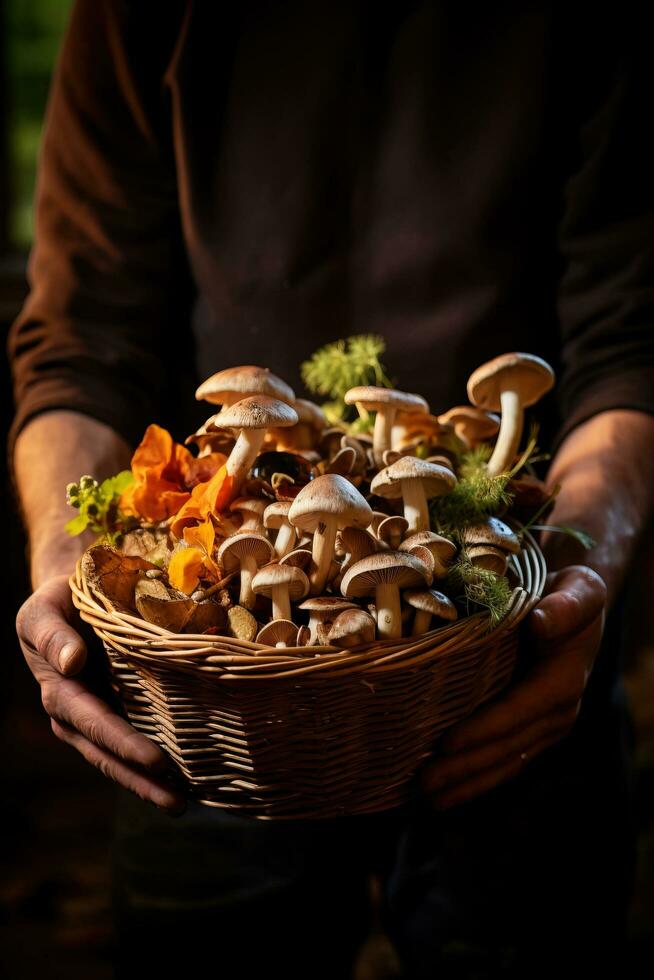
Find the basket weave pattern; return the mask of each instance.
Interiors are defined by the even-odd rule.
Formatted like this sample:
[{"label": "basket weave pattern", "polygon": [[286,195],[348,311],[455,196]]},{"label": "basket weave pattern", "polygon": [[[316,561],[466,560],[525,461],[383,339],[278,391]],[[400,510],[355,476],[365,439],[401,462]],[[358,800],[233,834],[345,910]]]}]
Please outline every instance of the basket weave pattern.
[{"label": "basket weave pattern", "polygon": [[278,649],[227,637],[171,633],[139,618],[109,610],[91,590],[78,565],[70,581],[75,607],[101,638],[108,657],[112,683],[133,726],[161,745],[169,755],[174,776],[197,801],[263,819],[323,818],[389,809],[406,802],[414,791],[411,778],[422,761],[431,755],[438,735],[509,684],[516,661],[519,623],[541,597],[546,571],[543,557],[533,538],[525,532],[522,551],[509,560],[515,583],[507,616],[492,630],[486,613],[481,612],[416,637],[370,643],[346,651],[330,646]]}]

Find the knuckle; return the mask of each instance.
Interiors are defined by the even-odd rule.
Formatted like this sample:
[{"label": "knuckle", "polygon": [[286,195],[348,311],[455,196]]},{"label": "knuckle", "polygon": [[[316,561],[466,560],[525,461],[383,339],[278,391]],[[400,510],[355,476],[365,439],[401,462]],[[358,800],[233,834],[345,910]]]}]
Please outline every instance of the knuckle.
[{"label": "knuckle", "polygon": [[48,715],[54,718],[57,712],[58,698],[56,690],[54,686],[50,684],[43,684],[41,688],[41,700],[43,708]]}]

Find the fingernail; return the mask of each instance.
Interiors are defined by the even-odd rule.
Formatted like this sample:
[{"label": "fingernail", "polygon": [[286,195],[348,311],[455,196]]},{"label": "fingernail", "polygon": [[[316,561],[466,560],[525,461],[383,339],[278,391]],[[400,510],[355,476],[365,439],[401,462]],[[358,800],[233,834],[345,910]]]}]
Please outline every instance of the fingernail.
[{"label": "fingernail", "polygon": [[60,669],[63,673],[67,671],[77,656],[78,648],[74,643],[66,643],[60,651],[58,660]]}]

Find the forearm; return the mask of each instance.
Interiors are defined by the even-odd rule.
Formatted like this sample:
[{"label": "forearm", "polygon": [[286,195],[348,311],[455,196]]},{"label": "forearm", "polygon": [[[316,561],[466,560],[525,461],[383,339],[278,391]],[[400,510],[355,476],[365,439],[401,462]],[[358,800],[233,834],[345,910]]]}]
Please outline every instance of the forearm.
[{"label": "forearm", "polygon": [[548,486],[561,485],[554,509],[547,522],[551,524],[568,524],[586,531],[598,544],[588,551],[570,536],[554,532],[544,532],[541,540],[550,571],[571,564],[586,564],[599,573],[607,585],[609,607],[619,591],[640,537],[654,510],[654,417],[644,412],[628,410],[610,410],[596,415],[573,430],[564,441],[551,465],[547,479]]},{"label": "forearm", "polygon": [[14,460],[16,479],[24,521],[28,532],[32,583],[35,588],[53,576],[72,569],[76,560],[93,537],[90,533],[71,538],[64,530],[64,525],[75,513],[66,502],[65,491],[68,483],[77,481],[81,475],[87,474],[102,479],[127,467],[131,456],[130,447],[124,439],[108,426],[87,415],[69,411],[55,410],[36,416],[23,429],[16,442]]}]

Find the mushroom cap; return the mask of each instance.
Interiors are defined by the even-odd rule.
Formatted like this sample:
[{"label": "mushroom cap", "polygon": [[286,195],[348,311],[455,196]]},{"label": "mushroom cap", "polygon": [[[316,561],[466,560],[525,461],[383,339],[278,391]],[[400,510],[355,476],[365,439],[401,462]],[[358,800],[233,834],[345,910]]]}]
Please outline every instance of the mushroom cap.
[{"label": "mushroom cap", "polygon": [[272,427],[283,427],[295,425],[298,420],[297,414],[291,406],[278,399],[263,395],[255,395],[246,397],[231,405],[224,408],[204,424],[208,427],[220,429],[224,428],[241,429],[266,429]]},{"label": "mushroom cap", "polygon": [[297,607],[301,610],[310,612],[312,616],[320,619],[324,619],[328,617],[334,618],[341,612],[346,609],[353,608],[359,608],[353,603],[349,602],[338,596],[322,596],[308,599]]},{"label": "mushroom cap", "polygon": [[356,555],[360,557],[364,557],[377,551],[379,546],[378,542],[374,536],[368,531],[362,528],[348,526],[337,532],[336,545],[336,549],[337,553]]},{"label": "mushroom cap", "polygon": [[264,645],[273,646],[280,642],[290,646],[295,646],[297,642],[298,627],[294,622],[284,619],[274,620],[263,626],[257,635],[256,642]]},{"label": "mushroom cap", "polygon": [[521,549],[520,541],[510,527],[496,517],[488,517],[485,521],[465,528],[461,536],[467,545],[489,545],[513,553],[519,553]]},{"label": "mushroom cap", "polygon": [[287,520],[291,504],[291,500],[282,500],[269,503],[264,510],[264,527],[272,529],[279,529]]},{"label": "mushroom cap", "polygon": [[441,559],[446,561],[452,558],[456,552],[456,546],[451,540],[432,531],[419,531],[406,538],[399,546],[398,550],[411,552],[414,547],[425,547],[433,554]]},{"label": "mushroom cap", "polygon": [[327,425],[327,419],[322,410],[318,405],[311,401],[306,399],[296,398],[293,405],[298,415],[299,423],[303,423],[309,425],[320,434]]},{"label": "mushroom cap", "polygon": [[273,547],[267,538],[260,534],[245,532],[236,534],[225,539],[218,551],[218,561],[227,573],[239,569],[242,558],[249,555],[254,556],[258,566],[270,561],[273,556]]},{"label": "mushroom cap", "polygon": [[345,574],[341,583],[341,593],[348,598],[373,595],[378,585],[382,584],[395,585],[398,589],[431,585],[432,573],[425,565],[414,556],[406,552],[396,551],[384,551],[369,556],[354,564]]},{"label": "mushroom cap", "polygon": [[469,438],[483,440],[492,437],[498,433],[500,428],[500,417],[492,413],[471,405],[454,406],[438,418],[444,423],[460,424]]},{"label": "mushroom cap", "polygon": [[406,480],[421,480],[427,498],[447,494],[452,490],[458,480],[450,468],[431,463],[412,456],[403,456],[394,463],[377,473],[370,484],[371,492],[382,497],[399,498],[402,494],[401,481]]},{"label": "mushroom cap", "polygon": [[467,383],[467,391],[469,399],[475,406],[493,411],[501,411],[501,394],[503,390],[513,390],[519,394],[522,405],[527,407],[534,404],[553,386],[555,378],[554,372],[548,363],[536,355],[520,352],[511,352],[499,356],[478,367],[470,376]]},{"label": "mushroom cap", "polygon": [[403,593],[404,600],[415,609],[429,613],[443,619],[454,621],[458,618],[457,610],[449,598],[443,594],[433,589],[428,590],[410,589]]},{"label": "mushroom cap", "polygon": [[294,499],[288,515],[289,522],[300,529],[313,532],[325,517],[337,518],[339,527],[351,526],[366,528],[372,520],[372,510],[365,499],[349,480],[338,474],[325,474],[316,478],[304,486]]},{"label": "mushroom cap", "polygon": [[351,607],[340,613],[334,620],[329,631],[327,639],[329,644],[340,646],[350,646],[372,642],[375,638],[376,627],[375,620],[365,611],[357,607]]},{"label": "mushroom cap", "polygon": [[312,558],[312,551],[309,549],[301,548],[297,548],[279,559],[279,563],[283,565],[287,564],[304,569],[310,565]]},{"label": "mushroom cap", "polygon": [[247,396],[262,394],[292,405],[295,401],[295,394],[292,388],[268,369],[252,365],[230,367],[214,374],[207,379],[197,388],[195,396],[197,400],[204,400],[221,405],[237,396],[239,400]]},{"label": "mushroom cap", "polygon": [[377,537],[387,544],[392,534],[399,533],[401,539],[408,528],[408,522],[405,517],[398,515],[394,515],[386,517],[380,521],[377,530]]},{"label": "mushroom cap", "polygon": [[249,513],[255,514],[261,519],[269,503],[265,499],[252,497],[240,497],[232,502],[229,509],[233,512],[241,512],[244,517]]},{"label": "mushroom cap", "polygon": [[301,568],[288,563],[283,565],[273,561],[261,567],[252,580],[252,588],[255,593],[270,597],[275,586],[284,585],[288,587],[288,593],[290,601],[295,601],[307,595],[310,586],[309,579]]},{"label": "mushroom cap", "polygon": [[379,411],[389,406],[398,411],[429,412],[429,406],[425,399],[419,395],[400,391],[390,388],[371,386],[357,386],[345,392],[344,398],[345,404],[352,405],[358,402],[364,405],[371,410]]},{"label": "mushroom cap", "polygon": [[503,576],[506,572],[508,564],[508,557],[507,552],[501,549],[490,545],[481,544],[468,546],[466,549],[467,554],[472,564],[492,571]]}]

